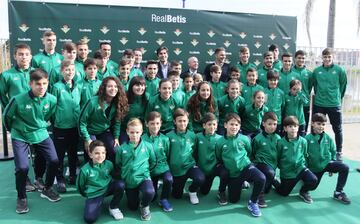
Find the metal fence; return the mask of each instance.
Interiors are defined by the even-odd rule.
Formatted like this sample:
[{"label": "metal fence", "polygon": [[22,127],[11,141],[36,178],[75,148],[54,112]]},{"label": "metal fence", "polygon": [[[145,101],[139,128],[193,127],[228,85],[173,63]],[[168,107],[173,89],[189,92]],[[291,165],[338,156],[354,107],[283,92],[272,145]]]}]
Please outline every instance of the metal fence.
[{"label": "metal fence", "polygon": [[[346,69],[348,82],[347,87],[342,106],[343,108],[343,119],[344,123],[351,123],[360,122],[360,49],[349,49],[336,48],[334,51],[334,62],[341,65]],[[298,46],[297,49],[301,49],[307,52],[306,62],[307,66],[310,70],[322,64],[322,58],[321,53],[324,48],[316,47],[302,47]]]}]

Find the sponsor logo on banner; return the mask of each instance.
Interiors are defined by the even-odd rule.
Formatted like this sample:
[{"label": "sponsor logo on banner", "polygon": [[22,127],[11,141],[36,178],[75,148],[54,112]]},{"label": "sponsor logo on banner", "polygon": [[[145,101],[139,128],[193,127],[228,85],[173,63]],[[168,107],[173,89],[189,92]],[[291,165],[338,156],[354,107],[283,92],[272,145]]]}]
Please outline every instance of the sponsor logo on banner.
[{"label": "sponsor logo on banner", "polygon": [[200,33],[198,32],[189,32],[189,35],[196,36],[200,36]]},{"label": "sponsor logo on banner", "polygon": [[274,33],[271,33],[269,36],[270,39],[273,40],[277,37],[276,36]]},{"label": "sponsor logo on banner", "polygon": [[87,36],[83,36],[81,39],[81,41],[86,42],[84,43],[89,43],[90,41],[90,40]]},{"label": "sponsor logo on banner", "polygon": [[187,18],[181,15],[175,15],[177,16],[167,14],[163,15],[158,15],[153,13],[152,15],[151,13],[151,22],[164,23],[186,23]]},{"label": "sponsor logo on banner", "polygon": [[142,28],[139,28],[138,32],[142,35],[144,35],[147,31],[143,28],[145,27],[140,27]]},{"label": "sponsor logo on banner", "polygon": [[130,30],[122,29],[124,30],[118,29],[117,32],[120,33],[130,33]]},{"label": "sponsor logo on banner", "polygon": [[180,33],[182,33],[180,29],[176,29],[174,32],[175,35],[178,36],[182,34]]},{"label": "sponsor logo on banner", "polygon": [[222,36],[225,37],[232,37],[232,34],[227,33],[223,33]]},{"label": "sponsor logo on banner", "polygon": [[99,39],[99,41],[98,39],[99,43],[108,42],[106,43],[111,43],[111,40],[103,39]]},{"label": "sponsor logo on banner", "polygon": [[65,34],[69,31],[70,31],[70,27],[66,24],[64,24],[61,29]]},{"label": "sponsor logo on banner", "polygon": [[20,25],[19,28],[22,32],[25,32],[30,28],[25,24],[24,23]]},{"label": "sponsor logo on banner", "polygon": [[122,37],[119,41],[124,45],[128,42],[128,39],[126,37]]},{"label": "sponsor logo on banner", "polygon": [[257,49],[261,47],[262,46],[260,42],[258,40],[254,45]]},{"label": "sponsor logo on banner", "polygon": [[208,36],[212,38],[215,34],[216,33],[212,30],[209,30],[207,34],[208,34]]},{"label": "sponsor logo on banner", "polygon": [[214,42],[206,42],[205,44],[208,46],[216,46],[216,43]]},{"label": "sponsor logo on banner", "polygon": [[181,54],[182,50],[181,52],[180,48],[176,48],[174,51],[175,54],[177,55]]},{"label": "sponsor logo on banner", "polygon": [[195,39],[194,38],[191,42],[191,44],[195,47],[199,42]]},{"label": "sponsor logo on banner", "polygon": [[232,44],[227,40],[224,42],[224,46],[227,48]]},{"label": "sponsor logo on banner", "polygon": [[100,30],[103,34],[106,34],[111,30],[106,27],[108,26],[103,26]]},{"label": "sponsor logo on banner", "polygon": [[292,38],[291,37],[283,36],[282,35],[282,39],[285,40],[291,40]]},{"label": "sponsor logo on banner", "polygon": [[164,35],[166,34],[166,31],[154,31],[155,34],[159,34]]},{"label": "sponsor logo on banner", "polygon": [[172,44],[175,45],[183,45],[183,42],[181,41],[172,41]]},{"label": "sponsor logo on banner", "polygon": [[261,35],[253,35],[253,38],[256,39],[263,39],[263,36]]},{"label": "sponsor logo on banner", "polygon": [[156,40],[156,43],[161,46],[165,41],[161,38],[160,38]]},{"label": "sponsor logo on banner", "polygon": [[137,40],[136,43],[139,44],[148,44],[148,41],[146,40]]},{"label": "sponsor logo on banner", "polygon": [[79,32],[84,32],[91,33],[92,31],[92,29],[86,28],[79,28]]},{"label": "sponsor logo on banner", "polygon": [[261,62],[257,59],[254,61],[254,64],[257,66],[259,66]]},{"label": "sponsor logo on banner", "polygon": [[72,42],[72,39],[64,39],[60,38],[59,41],[60,42]]},{"label": "sponsor logo on banner", "polygon": [[237,46],[242,47],[247,47],[248,45],[244,43],[238,43]]},{"label": "sponsor logo on banner", "polygon": [[239,36],[243,39],[248,35],[244,32],[240,32]]},{"label": "sponsor logo on banner", "polygon": [[210,49],[206,52],[210,55],[208,56],[211,56],[215,53],[213,49]]},{"label": "sponsor logo on banner", "polygon": [[41,31],[45,32],[46,31],[51,31],[52,29],[48,27],[38,27],[38,30]]},{"label": "sponsor logo on banner", "polygon": [[198,51],[189,51],[189,54],[194,55],[200,55],[200,52]]},{"label": "sponsor logo on banner", "polygon": [[31,38],[18,38],[18,41],[27,42],[31,42]]},{"label": "sponsor logo on banner", "polygon": [[290,46],[288,43],[285,43],[283,46],[286,51]]}]

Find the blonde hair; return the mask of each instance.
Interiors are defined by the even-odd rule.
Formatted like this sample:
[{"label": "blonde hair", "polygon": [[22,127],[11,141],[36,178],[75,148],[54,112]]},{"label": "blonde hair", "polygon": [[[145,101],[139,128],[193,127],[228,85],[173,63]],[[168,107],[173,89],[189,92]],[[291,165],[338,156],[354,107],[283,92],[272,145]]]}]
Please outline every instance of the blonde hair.
[{"label": "blonde hair", "polygon": [[127,124],[127,128],[136,126],[140,126],[143,127],[143,125],[140,119],[136,118],[133,118],[129,120]]}]

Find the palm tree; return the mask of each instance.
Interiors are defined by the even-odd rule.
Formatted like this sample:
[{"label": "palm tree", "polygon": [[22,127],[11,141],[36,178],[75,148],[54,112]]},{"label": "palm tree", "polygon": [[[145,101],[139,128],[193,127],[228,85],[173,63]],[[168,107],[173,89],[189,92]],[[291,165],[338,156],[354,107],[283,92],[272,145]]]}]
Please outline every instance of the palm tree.
[{"label": "palm tree", "polygon": [[[334,48],[335,25],[336,5],[336,0],[330,0],[328,18],[327,42],[327,47]],[[310,31],[311,18],[311,14],[313,9],[313,7],[315,0],[308,0],[306,5],[305,12],[305,22],[307,34],[309,41],[310,46],[312,46]],[[357,31],[359,34],[360,26],[360,0],[357,0],[357,22],[358,22],[357,27]]]}]

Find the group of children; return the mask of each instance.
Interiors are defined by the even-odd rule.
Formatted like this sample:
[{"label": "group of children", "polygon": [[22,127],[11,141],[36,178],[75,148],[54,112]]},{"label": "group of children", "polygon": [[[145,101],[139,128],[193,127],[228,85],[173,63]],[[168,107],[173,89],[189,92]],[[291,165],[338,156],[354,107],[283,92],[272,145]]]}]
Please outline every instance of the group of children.
[{"label": "group of children", "polygon": [[[140,209],[142,220],[151,220],[150,204],[158,198],[158,202],[164,211],[169,212],[173,210],[170,200],[170,195],[177,199],[182,198],[187,180],[192,180],[188,193],[191,204],[199,204],[198,192],[205,195],[210,192],[214,178],[218,176],[220,180],[217,196],[220,206],[239,201],[242,189],[249,181],[254,186],[247,206],[253,216],[261,216],[260,208],[267,207],[265,196],[273,186],[278,194],[285,196],[290,193],[298,181],[304,181],[299,195],[306,203],[313,203],[309,192],[316,189],[324,173],[340,173],[333,198],[347,204],[351,203],[343,191],[350,168],[338,159],[339,148],[324,130],[327,112],[322,104],[327,98],[321,99],[317,110],[325,110],[313,114],[310,134],[306,135],[310,92],[313,86],[321,92],[320,85],[304,67],[292,67],[292,55],[287,53],[282,55],[282,70],[272,69],[273,52],[264,53],[264,67],[258,70],[249,63],[231,68],[228,83],[222,81],[222,67],[216,64],[209,67],[209,81],[203,81],[203,75],[186,73],[180,79],[181,63],[172,62],[166,78],[160,79],[157,75],[160,68],[157,61],[148,60],[143,71],[134,66],[134,52],[126,50],[119,65],[109,59],[109,43],[102,43],[103,50],[95,53],[94,57],[81,61],[76,60],[77,46],[72,43],[65,43],[62,56],[55,52],[56,38],[54,32],[45,32],[44,37],[44,52],[33,57],[33,65],[41,68],[31,68],[30,63],[32,58],[30,47],[25,44],[16,45],[14,54],[17,65],[0,76],[1,101],[4,108],[3,119],[6,129],[10,131],[15,158],[16,187],[18,194],[16,213],[25,213],[29,211],[26,192],[33,190],[27,176],[29,168],[28,153],[30,147],[35,150],[35,170],[36,186],[42,196],[55,203],[61,199],[58,193],[66,193],[66,181],[64,175],[64,157],[67,152],[69,169],[68,185],[76,184],[81,195],[86,196],[84,218],[87,223],[95,222],[100,214],[104,198],[109,195],[113,195],[108,212],[117,220],[124,218],[119,205],[125,191],[128,207],[132,210]],[[77,150],[83,148],[86,163],[77,175]],[[249,58],[249,48],[240,49],[240,60]],[[304,57],[305,51],[296,51],[295,58]],[[274,177],[277,167],[280,171],[280,181]],[[48,132],[48,122],[51,122],[52,139]],[[57,183],[55,192],[52,187],[55,177]],[[158,194],[159,179],[163,190]],[[341,91],[334,101],[343,98]],[[331,51],[324,51],[323,56],[331,55]],[[41,180],[47,169],[45,183]],[[337,143],[343,141],[338,136]]]}]

